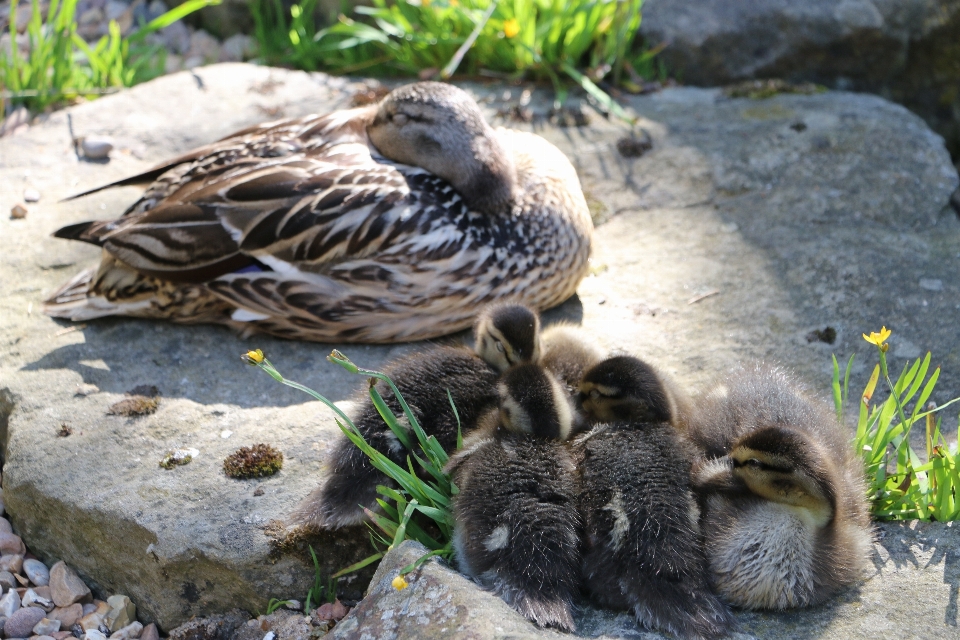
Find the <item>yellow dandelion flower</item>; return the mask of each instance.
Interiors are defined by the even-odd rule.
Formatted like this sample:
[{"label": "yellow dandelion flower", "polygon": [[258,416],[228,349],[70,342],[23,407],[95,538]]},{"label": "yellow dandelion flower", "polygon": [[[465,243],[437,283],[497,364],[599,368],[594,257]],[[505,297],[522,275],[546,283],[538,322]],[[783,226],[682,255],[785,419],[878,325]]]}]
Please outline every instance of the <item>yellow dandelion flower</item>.
[{"label": "yellow dandelion flower", "polygon": [[879,332],[871,332],[869,336],[866,334],[862,334],[864,340],[879,347],[884,351],[886,351],[889,345],[886,345],[885,342],[890,336],[892,332],[883,326]]},{"label": "yellow dandelion flower", "polygon": [[403,576],[398,575],[397,577],[392,580],[392,585],[396,590],[401,591],[409,586],[408,582],[405,580]]},{"label": "yellow dandelion flower", "polygon": [[512,38],[516,36],[520,31],[520,26],[518,21],[514,18],[510,18],[504,22],[503,26],[503,30],[504,34],[507,38]]},{"label": "yellow dandelion flower", "polygon": [[261,349],[257,349],[255,350],[249,351],[241,357],[248,363],[253,365],[257,365],[263,362],[265,357]]}]

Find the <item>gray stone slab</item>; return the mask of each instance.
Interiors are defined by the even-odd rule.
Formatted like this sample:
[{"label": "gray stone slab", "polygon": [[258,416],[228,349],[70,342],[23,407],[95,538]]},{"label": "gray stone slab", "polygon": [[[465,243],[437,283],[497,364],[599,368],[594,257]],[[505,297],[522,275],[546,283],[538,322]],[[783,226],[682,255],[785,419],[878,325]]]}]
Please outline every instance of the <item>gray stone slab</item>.
[{"label": "gray stone slab", "polygon": [[[5,445],[4,500],[16,529],[44,562],[63,559],[102,590],[130,595],[142,617],[168,629],[191,616],[242,607],[263,610],[269,597],[304,597],[313,574],[302,553],[274,556],[264,530],[317,485],[336,430],[330,412],[239,362],[240,352],[263,347],[283,373],[338,400],[350,398],[359,381],[323,360],[332,345],[295,343],[260,337],[243,340],[222,327],[189,327],[131,319],[109,319],[74,326],[40,315],[40,301],[66,278],[98,259],[96,248],[48,237],[59,226],[92,218],[114,218],[137,193],[133,188],[115,189],[75,201],[58,202],[71,193],[114,180],[255,121],[344,107],[349,101],[349,83],[323,76],[243,65],[218,65],[163,78],[107,98],[59,112],[22,134],[0,140],[0,210],[7,211],[31,187],[43,196],[22,221],[0,216],[0,319],[0,434]],[[654,149],[639,159],[623,159],[614,148],[626,127],[597,117],[583,130],[531,124],[573,160],[597,215],[608,220],[597,229],[593,271],[574,298],[546,317],[580,320],[605,348],[625,348],[649,359],[695,390],[739,361],[760,358],[784,361],[827,397],[830,353],[859,353],[853,389],[864,382],[871,351],[859,333],[891,326],[894,367],[928,348],[943,367],[937,401],[960,394],[960,349],[956,320],[960,303],[960,223],[945,204],[959,182],[941,140],[907,110],[875,97],[843,93],[777,97],[766,101],[726,100],[716,90],[678,89],[630,101],[654,141]],[[286,460],[281,474],[260,482],[228,480],[220,470],[223,458],[238,447],[265,440],[282,450]],[[327,572],[369,552],[366,534],[351,532],[312,541]],[[108,408],[141,383],[156,385],[163,395],[158,412],[138,419],[106,415]],[[111,135],[118,143],[109,163],[78,162],[70,143],[69,124],[76,135]],[[374,367],[417,346],[338,346],[361,365]],[[201,451],[190,464],[167,471],[157,466],[164,453],[179,446]],[[517,99],[519,88],[472,85],[493,115],[505,90]],[[839,332],[835,345],[806,341],[807,333],[830,325]],[[537,92],[532,106],[544,112],[553,96]],[[72,427],[73,435],[57,437],[62,422]],[[937,605],[946,608],[951,596],[944,590]],[[359,578],[344,588],[362,589]]]},{"label": "gray stone slab", "polygon": [[814,81],[832,88],[874,92],[912,108],[946,138],[955,158],[960,157],[960,55],[960,0],[809,0],[805,2],[774,0],[646,0],[643,5],[641,31],[649,44],[667,43],[662,57],[671,73],[685,82],[705,86],[725,84],[745,79],[778,77],[796,81]]}]

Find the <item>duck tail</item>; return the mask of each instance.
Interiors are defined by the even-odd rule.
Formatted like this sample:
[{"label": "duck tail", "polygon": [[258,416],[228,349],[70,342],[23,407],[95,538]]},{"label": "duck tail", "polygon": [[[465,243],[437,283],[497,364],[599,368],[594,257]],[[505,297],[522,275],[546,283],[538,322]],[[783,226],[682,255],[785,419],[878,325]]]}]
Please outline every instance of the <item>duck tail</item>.
[{"label": "duck tail", "polygon": [[[60,287],[43,302],[43,312],[48,316],[76,321],[84,321],[112,315],[150,315],[143,313],[150,305],[155,289],[149,279],[111,260],[97,267],[92,267],[79,273]],[[136,295],[113,295],[108,298],[100,291],[109,290],[118,293],[116,289],[109,286],[104,287],[105,284],[125,284],[122,293],[126,293],[136,290]]]}]

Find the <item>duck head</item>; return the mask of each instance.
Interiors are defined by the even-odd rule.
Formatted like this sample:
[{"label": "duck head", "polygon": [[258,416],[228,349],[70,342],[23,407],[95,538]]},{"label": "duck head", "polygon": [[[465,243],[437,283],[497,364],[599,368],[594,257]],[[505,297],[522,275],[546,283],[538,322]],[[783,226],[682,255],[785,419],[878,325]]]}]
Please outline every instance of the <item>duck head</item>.
[{"label": "duck head", "polygon": [[372,143],[383,156],[396,162],[421,167],[451,183],[471,209],[486,213],[496,213],[508,210],[518,192],[516,171],[512,156],[501,144],[496,134],[484,119],[476,102],[464,91],[452,85],[436,82],[420,82],[399,87],[385,97],[367,131]]},{"label": "duck head", "polygon": [[832,518],[835,506],[835,493],[831,479],[836,472],[811,438],[800,432],[783,426],[769,426],[754,431],[738,440],[731,449],[729,456],[732,462],[734,475],[744,482],[752,493],[771,501],[804,509],[812,513],[821,527]]},{"label": "duck head", "polygon": [[558,381],[545,369],[535,364],[522,364],[509,369],[503,376],[498,386],[500,410],[500,425],[508,431],[564,441],[568,439],[573,431],[573,414],[566,395]]},{"label": "duck head", "polygon": [[500,373],[517,364],[538,361],[540,356],[539,319],[536,313],[524,305],[511,303],[489,305],[482,310],[474,327],[474,341],[476,354]]},{"label": "duck head", "polygon": [[631,356],[615,356],[602,361],[586,371],[581,379],[579,401],[588,417],[595,422],[629,421],[634,422],[666,422],[671,420],[671,412],[668,394],[655,370],[651,366],[639,359]]}]

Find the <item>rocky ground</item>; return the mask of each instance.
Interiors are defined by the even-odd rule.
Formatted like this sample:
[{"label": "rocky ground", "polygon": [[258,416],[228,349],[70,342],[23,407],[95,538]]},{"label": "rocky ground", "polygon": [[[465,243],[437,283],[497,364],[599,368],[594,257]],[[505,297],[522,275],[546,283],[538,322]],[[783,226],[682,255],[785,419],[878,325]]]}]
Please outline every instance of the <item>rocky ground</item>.
[{"label": "rocky ground", "polygon": [[[0,208],[24,214],[0,218],[0,234],[8,247],[0,255],[0,434],[4,448],[3,492],[13,528],[48,567],[63,559],[100,597],[123,593],[137,605],[138,618],[182,638],[220,638],[225,631],[284,639],[322,632],[332,622],[284,610],[248,623],[247,615],[227,611],[265,612],[269,598],[303,599],[314,578],[306,544],[316,548],[324,576],[371,552],[365,534],[351,533],[292,539],[279,523],[319,481],[336,429],[329,412],[241,363],[237,354],[261,346],[284,374],[341,401],[351,398],[359,382],[323,359],[333,345],[291,343],[267,338],[241,339],[224,329],[113,319],[74,325],[40,315],[39,303],[52,288],[98,258],[96,249],[48,237],[62,224],[115,216],[137,192],[125,187],[64,203],[62,197],[122,177],[256,121],[346,107],[365,84],[325,76],[228,63],[183,72],[43,118],[13,137],[0,139]],[[911,112],[874,96],[841,92],[732,99],[719,90],[673,89],[629,101],[640,122],[634,131],[585,109],[587,125],[562,128],[549,123],[550,93],[531,92],[528,124],[513,119],[523,87],[471,85],[493,121],[538,131],[574,161],[598,222],[592,270],[575,298],[544,317],[579,321],[605,348],[633,351],[663,367],[690,389],[701,388],[738,362],[759,358],[784,362],[826,397],[831,355],[858,355],[851,389],[862,388],[873,356],[859,334],[886,325],[894,330],[890,355],[895,369],[930,349],[942,369],[936,402],[960,395],[960,354],[954,321],[960,305],[960,221],[948,203],[960,181],[940,138]],[[877,574],[827,607],[782,616],[740,615],[746,634],[767,638],[779,626],[812,635],[876,629],[887,638],[956,634],[958,545],[954,526],[887,525],[876,551]],[[406,624],[437,621],[450,637],[531,636],[540,632],[499,604],[439,564],[423,570],[432,582],[398,593],[388,590],[390,573],[412,552],[408,547],[382,566],[367,598],[335,628],[341,636],[402,637]],[[267,441],[285,454],[282,472],[262,480],[233,480],[222,474],[222,460],[241,445]],[[586,608],[579,619],[581,634],[603,637],[643,637],[627,617]],[[338,346],[359,364],[373,368],[418,346]],[[106,159],[91,159],[75,152],[74,137],[108,138],[112,147]],[[156,386],[152,414],[124,415],[115,407]],[[501,631],[479,632],[474,607],[492,606]],[[347,605],[362,595],[369,573],[339,585]],[[159,462],[175,449],[195,450],[190,463],[164,470]],[[221,615],[176,632],[191,616]]]}]

